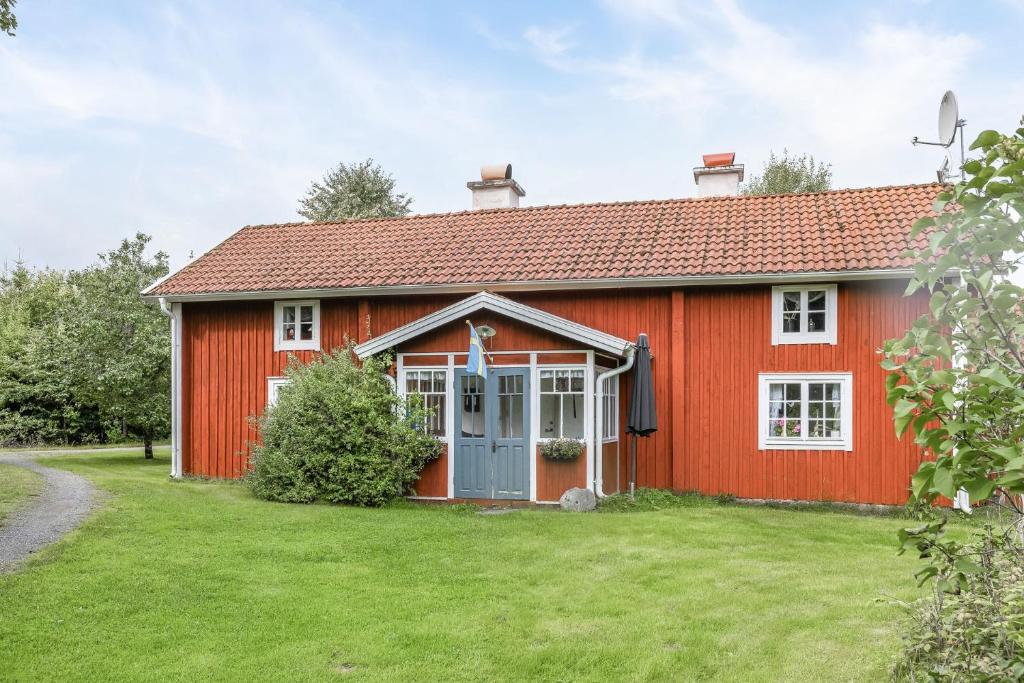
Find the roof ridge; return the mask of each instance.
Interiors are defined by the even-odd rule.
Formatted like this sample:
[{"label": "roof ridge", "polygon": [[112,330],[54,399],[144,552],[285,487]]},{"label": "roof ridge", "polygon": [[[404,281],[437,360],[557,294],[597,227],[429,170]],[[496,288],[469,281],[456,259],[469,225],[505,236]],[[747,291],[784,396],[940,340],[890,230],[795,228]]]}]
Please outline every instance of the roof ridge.
[{"label": "roof ridge", "polygon": [[301,226],[331,226],[350,225],[390,221],[426,219],[434,219],[445,216],[478,215],[488,215],[505,212],[518,213],[570,208],[574,209],[616,206],[633,206],[663,204],[729,202],[771,198],[806,197],[917,188],[944,187],[940,182],[898,184],[849,188],[838,188],[813,192],[771,194],[692,197],[596,202],[549,204],[519,207],[484,209],[470,209],[442,212],[347,219],[338,221],[294,221],[281,223],[255,224],[244,225],[240,230],[252,228],[257,229],[282,228]]}]

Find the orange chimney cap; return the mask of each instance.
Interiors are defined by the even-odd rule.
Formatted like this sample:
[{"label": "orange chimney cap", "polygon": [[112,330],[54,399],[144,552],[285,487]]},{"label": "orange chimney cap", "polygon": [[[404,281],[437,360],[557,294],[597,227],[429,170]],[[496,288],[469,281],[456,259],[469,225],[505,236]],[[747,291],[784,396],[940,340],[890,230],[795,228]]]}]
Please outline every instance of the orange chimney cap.
[{"label": "orange chimney cap", "polygon": [[735,158],[735,153],[733,152],[724,153],[706,154],[702,155],[704,165],[707,167],[713,167],[733,165]]}]

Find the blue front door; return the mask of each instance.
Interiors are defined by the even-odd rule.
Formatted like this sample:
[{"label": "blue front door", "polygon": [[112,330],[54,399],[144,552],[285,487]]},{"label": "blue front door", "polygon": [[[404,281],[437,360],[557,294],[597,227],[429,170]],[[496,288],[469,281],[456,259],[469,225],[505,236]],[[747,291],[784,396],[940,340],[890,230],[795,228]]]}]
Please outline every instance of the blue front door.
[{"label": "blue front door", "polygon": [[461,498],[504,499],[529,499],[529,377],[527,369],[491,368],[486,381],[463,370],[456,370],[456,391],[454,475],[455,496]]}]

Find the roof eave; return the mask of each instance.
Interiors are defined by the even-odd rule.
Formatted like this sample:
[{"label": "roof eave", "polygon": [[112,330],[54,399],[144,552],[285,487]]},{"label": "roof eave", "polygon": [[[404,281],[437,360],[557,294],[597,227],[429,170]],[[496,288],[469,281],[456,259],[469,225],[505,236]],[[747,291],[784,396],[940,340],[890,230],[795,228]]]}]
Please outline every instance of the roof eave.
[{"label": "roof eave", "polygon": [[144,298],[155,300],[163,298],[170,302],[286,299],[295,298],[336,298],[370,296],[388,296],[422,294],[462,294],[483,291],[553,291],[571,289],[646,288],[811,282],[816,280],[843,281],[910,278],[914,276],[914,268],[899,268],[834,271],[807,271],[801,272],[660,277],[612,278],[494,282],[472,282],[436,285],[399,285],[372,287],[341,287],[188,293],[153,292],[160,283],[155,283],[141,293]]}]

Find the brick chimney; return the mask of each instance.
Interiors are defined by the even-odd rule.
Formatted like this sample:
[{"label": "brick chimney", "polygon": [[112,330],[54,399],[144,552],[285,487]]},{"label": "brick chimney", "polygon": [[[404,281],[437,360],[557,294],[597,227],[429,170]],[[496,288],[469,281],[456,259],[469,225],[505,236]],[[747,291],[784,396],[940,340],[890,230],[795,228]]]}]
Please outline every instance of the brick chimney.
[{"label": "brick chimney", "polygon": [[735,163],[735,152],[702,155],[704,165],[693,169],[694,179],[698,187],[698,197],[727,196],[736,196],[739,192],[739,183],[744,179],[744,165]]},{"label": "brick chimney", "polygon": [[467,186],[472,192],[472,209],[518,208],[520,197],[525,196],[525,191],[512,177],[512,168],[510,163],[503,165],[491,165],[481,167],[481,180],[467,182]]}]

